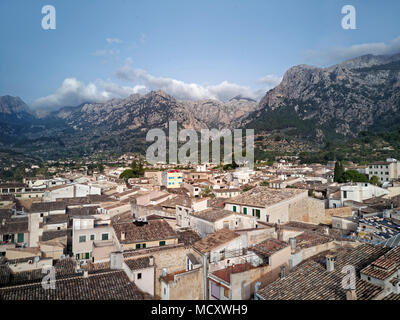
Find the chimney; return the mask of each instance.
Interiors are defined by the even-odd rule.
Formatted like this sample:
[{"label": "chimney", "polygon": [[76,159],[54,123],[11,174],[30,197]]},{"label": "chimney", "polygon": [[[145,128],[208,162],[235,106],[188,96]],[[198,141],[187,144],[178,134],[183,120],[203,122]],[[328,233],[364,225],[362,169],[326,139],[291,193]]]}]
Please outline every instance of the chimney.
[{"label": "chimney", "polygon": [[296,238],[289,238],[289,240],[290,246],[292,251],[295,251],[296,249]]},{"label": "chimney", "polygon": [[88,270],[84,270],[83,274],[83,278],[88,278]]},{"label": "chimney", "polygon": [[112,252],[110,255],[110,269],[115,270],[119,270],[123,268],[123,253],[121,252]]},{"label": "chimney", "polygon": [[257,294],[256,294],[260,287],[262,283],[260,282],[256,282],[254,286],[254,300],[258,300]]},{"label": "chimney", "polygon": [[334,265],[336,258],[336,256],[332,255],[327,255],[326,258],[326,268],[328,272],[330,272],[334,271],[335,267]]},{"label": "chimney", "polygon": [[167,274],[167,269],[166,268],[162,268],[162,275],[164,278]]},{"label": "chimney", "polygon": [[280,279],[281,279],[285,278],[286,274],[286,268],[284,265],[280,267]]},{"label": "chimney", "polygon": [[346,290],[346,300],[357,300],[357,294],[355,289],[348,289],[350,290]]},{"label": "chimney", "polygon": [[152,256],[150,257],[149,258],[149,265],[152,266],[154,265],[154,257]]},{"label": "chimney", "polygon": [[6,219],[2,219],[2,226],[5,226],[5,223]]},{"label": "chimney", "polygon": [[124,241],[125,239],[125,232],[121,232],[121,241]]}]

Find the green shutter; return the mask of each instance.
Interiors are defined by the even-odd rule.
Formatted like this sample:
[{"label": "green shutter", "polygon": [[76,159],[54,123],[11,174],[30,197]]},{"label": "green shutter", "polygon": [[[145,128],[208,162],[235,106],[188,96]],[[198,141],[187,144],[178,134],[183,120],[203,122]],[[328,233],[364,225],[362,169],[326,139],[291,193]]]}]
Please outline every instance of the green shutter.
[{"label": "green shutter", "polygon": [[245,206],[243,209],[243,212],[246,216],[247,214],[247,209]]},{"label": "green shutter", "polygon": [[159,244],[159,246],[165,246],[165,241],[160,241]]},{"label": "green shutter", "polygon": [[233,212],[236,212],[236,206],[233,206]]},{"label": "green shutter", "polygon": [[252,212],[252,216],[256,215],[253,213],[255,213],[255,209],[253,207]]},{"label": "green shutter", "polygon": [[142,248],[146,248],[146,243],[143,243]]},{"label": "green shutter", "polygon": [[259,219],[260,217],[260,210],[258,209],[256,209],[256,215]]},{"label": "green shutter", "polygon": [[136,244],[136,249],[140,249],[140,244]]},{"label": "green shutter", "polygon": [[18,243],[20,243],[24,242],[24,233],[18,233],[17,240]]}]

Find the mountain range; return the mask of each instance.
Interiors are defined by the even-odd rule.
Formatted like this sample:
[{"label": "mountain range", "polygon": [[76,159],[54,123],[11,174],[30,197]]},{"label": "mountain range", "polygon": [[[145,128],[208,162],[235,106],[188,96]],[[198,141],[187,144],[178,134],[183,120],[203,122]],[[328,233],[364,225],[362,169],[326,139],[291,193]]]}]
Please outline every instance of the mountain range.
[{"label": "mountain range", "polygon": [[321,146],[331,141],[341,141],[355,137],[362,131],[382,132],[400,129],[400,54],[388,56],[366,55],[326,68],[301,65],[290,68],[285,74],[281,83],[273,89],[267,92],[259,102],[249,98],[237,96],[225,102],[214,100],[186,101],[178,100],[161,91],[153,91],[145,95],[134,94],[124,99],[113,99],[103,103],[85,103],[78,106],[69,106],[45,114],[33,111],[18,97],[4,96],[0,98],[0,148],[36,155],[45,158],[59,158],[65,156],[80,156],[103,152],[121,153],[131,151],[143,151],[148,144],[144,138],[148,130],[154,128],[167,128],[169,120],[177,120],[180,128],[192,128],[198,130],[202,128],[254,128],[257,135],[270,137],[275,135],[306,142],[311,145]]}]

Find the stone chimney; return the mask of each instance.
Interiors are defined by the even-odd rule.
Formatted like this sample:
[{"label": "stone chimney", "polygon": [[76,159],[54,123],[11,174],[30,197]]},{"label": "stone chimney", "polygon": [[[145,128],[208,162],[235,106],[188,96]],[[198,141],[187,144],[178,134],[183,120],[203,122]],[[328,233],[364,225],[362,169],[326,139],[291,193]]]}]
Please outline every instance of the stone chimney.
[{"label": "stone chimney", "polygon": [[326,268],[328,272],[330,272],[334,271],[335,267],[336,256],[334,255],[327,255],[326,258]]},{"label": "stone chimney", "polygon": [[151,256],[149,258],[149,265],[152,266],[154,265],[154,258],[155,257]]},{"label": "stone chimney", "polygon": [[289,238],[289,242],[292,252],[296,250],[296,238],[292,237],[294,238]]},{"label": "stone chimney", "polygon": [[125,239],[125,232],[121,232],[121,241],[124,241]]},{"label": "stone chimney", "polygon": [[88,270],[84,270],[83,274],[83,278],[88,278]]},{"label": "stone chimney", "polygon": [[285,278],[286,274],[286,266],[282,265],[280,268],[280,277],[281,279]]},{"label": "stone chimney", "polygon": [[2,224],[1,222],[2,226],[5,226],[6,219],[2,219]]},{"label": "stone chimney", "polygon": [[357,294],[355,289],[350,289],[346,290],[346,300],[357,300]]},{"label": "stone chimney", "polygon": [[123,253],[121,252],[112,252],[110,255],[110,269],[115,270],[121,270],[123,267]]}]

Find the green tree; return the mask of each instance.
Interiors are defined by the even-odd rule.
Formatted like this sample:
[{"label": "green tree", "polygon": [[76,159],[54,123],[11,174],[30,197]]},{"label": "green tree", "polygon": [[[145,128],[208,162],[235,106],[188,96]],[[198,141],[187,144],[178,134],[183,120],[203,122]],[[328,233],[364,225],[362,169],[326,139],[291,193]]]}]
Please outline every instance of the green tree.
[{"label": "green tree", "polygon": [[375,176],[372,176],[369,182],[372,184],[376,185],[380,185],[380,182],[379,177]]},{"label": "green tree", "polygon": [[97,169],[99,173],[103,173],[105,168],[103,164],[102,163],[98,163],[100,164],[97,164]]},{"label": "green tree", "polygon": [[132,170],[136,177],[143,176],[144,174],[144,172],[143,163],[140,161],[133,160],[130,166]]},{"label": "green tree", "polygon": [[342,178],[343,175],[345,171],[343,165],[340,161],[336,161],[335,165],[334,174],[334,181],[337,182],[341,182]]},{"label": "green tree", "polygon": [[131,178],[135,178],[137,177],[134,173],[132,169],[127,169],[125,170],[121,173],[119,177],[120,179],[124,179],[126,181]]},{"label": "green tree", "polygon": [[201,197],[209,197],[214,198],[215,196],[210,187],[208,186],[204,188],[203,188],[201,193]]},{"label": "green tree", "polygon": [[339,182],[343,183],[344,182],[369,182],[368,177],[364,174],[357,172],[359,171],[353,170],[348,170],[339,178]]},{"label": "green tree", "polygon": [[269,186],[269,182],[267,181],[262,181],[260,184],[260,186],[264,186],[268,187]]}]

